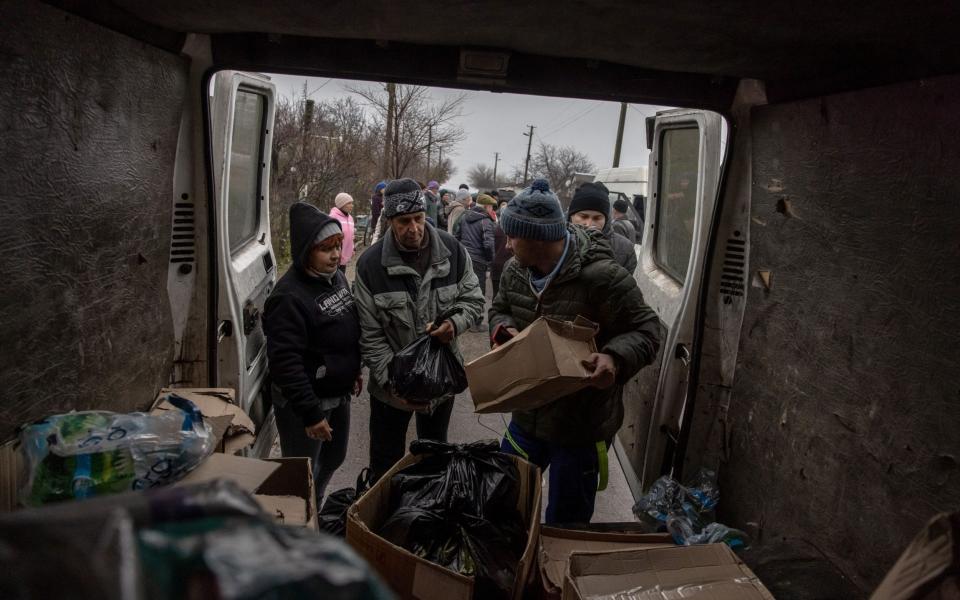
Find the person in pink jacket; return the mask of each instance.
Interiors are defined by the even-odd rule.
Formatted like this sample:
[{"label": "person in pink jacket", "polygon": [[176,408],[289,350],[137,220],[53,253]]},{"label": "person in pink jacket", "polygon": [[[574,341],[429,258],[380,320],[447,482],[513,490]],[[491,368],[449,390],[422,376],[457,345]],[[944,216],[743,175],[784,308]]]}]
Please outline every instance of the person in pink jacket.
[{"label": "person in pink jacket", "polygon": [[340,259],[340,270],[345,271],[346,267],[354,253],[354,235],[355,229],[354,220],[351,214],[354,206],[354,201],[351,195],[342,191],[335,197],[335,206],[330,212],[330,216],[337,220],[341,226],[343,237]]}]

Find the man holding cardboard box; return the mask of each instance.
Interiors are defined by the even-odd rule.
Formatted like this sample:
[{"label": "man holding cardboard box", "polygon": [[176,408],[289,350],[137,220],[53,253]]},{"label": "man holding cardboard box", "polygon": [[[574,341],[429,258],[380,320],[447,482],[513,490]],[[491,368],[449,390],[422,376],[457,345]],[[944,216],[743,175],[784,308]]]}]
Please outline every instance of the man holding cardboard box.
[{"label": "man holding cardboard box", "polygon": [[452,397],[440,398],[428,404],[418,404],[397,396],[390,383],[388,369],[395,353],[414,341],[441,313],[454,315],[442,323],[437,323],[431,334],[443,343],[449,344],[462,362],[455,340],[456,336],[466,331],[481,315],[485,303],[468,253],[456,239],[426,222],[426,205],[422,190],[412,178],[390,181],[385,190],[383,214],[388,224],[386,235],[365,252],[358,262],[354,293],[360,315],[361,333],[360,346],[363,360],[370,370],[371,415],[370,420],[370,470],[375,481],[404,455],[407,430],[411,416],[416,411],[417,437],[445,441],[453,405]]},{"label": "man holding cardboard box", "polygon": [[517,333],[542,316],[569,321],[581,316],[599,325],[596,340],[598,350],[583,363],[590,372],[589,387],[532,410],[515,410],[500,449],[505,452],[520,455],[543,468],[550,467],[549,503],[546,513],[546,523],[590,522],[601,470],[606,468],[606,451],[623,420],[621,386],[656,357],[662,331],[656,314],[647,306],[633,276],[615,262],[609,246],[601,233],[569,225],[557,197],[541,178],[515,196],[503,210],[499,222],[515,255],[504,269],[499,290],[488,316],[493,333]]}]

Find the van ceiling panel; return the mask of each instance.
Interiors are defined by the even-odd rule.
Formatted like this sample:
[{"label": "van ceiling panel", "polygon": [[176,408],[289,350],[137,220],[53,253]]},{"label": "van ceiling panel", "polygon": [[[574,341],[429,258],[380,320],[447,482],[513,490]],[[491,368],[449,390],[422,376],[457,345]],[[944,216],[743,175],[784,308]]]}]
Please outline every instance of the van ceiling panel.
[{"label": "van ceiling panel", "polygon": [[960,18],[960,3],[928,3],[924,6],[889,0],[875,0],[816,8],[785,0],[675,0],[671,2],[627,1],[558,3],[539,1],[522,3],[500,0],[464,3],[458,0],[404,0],[325,3],[307,0],[267,3],[250,0],[171,1],[116,0],[97,4],[114,5],[144,22],[177,32],[273,34],[332,39],[390,41],[433,46],[500,48],[528,55],[598,60],[674,74],[695,73],[712,76],[761,78],[785,96],[808,95],[860,85],[910,79],[960,71],[960,48],[953,29]]}]

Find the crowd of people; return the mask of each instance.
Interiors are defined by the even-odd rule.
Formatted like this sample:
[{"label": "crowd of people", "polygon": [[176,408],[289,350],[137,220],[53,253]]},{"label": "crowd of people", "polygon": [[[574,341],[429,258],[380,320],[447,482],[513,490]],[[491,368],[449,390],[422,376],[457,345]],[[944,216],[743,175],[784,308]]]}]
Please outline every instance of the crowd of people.
[{"label": "crowd of people", "polygon": [[[647,306],[633,276],[637,263],[631,234],[603,184],[584,184],[577,190],[566,212],[546,180],[537,180],[508,200],[501,201],[497,190],[473,194],[465,184],[453,192],[441,189],[436,180],[424,185],[406,177],[376,184],[371,202],[372,244],[358,257],[352,287],[344,272],[354,253],[353,199],[348,193],[337,194],[329,216],[308,203],[298,202],[290,208],[292,263],[267,300],[264,315],[274,406],[283,455],[311,457],[318,505],[334,472],[345,460],[349,437],[351,396],[360,394],[364,386],[362,367],[367,366],[370,399],[370,479],[377,480],[403,456],[409,422],[414,419],[418,438],[446,441],[454,402],[452,395],[419,404],[399,396],[390,384],[389,366],[395,354],[425,332],[450,347],[461,362],[457,338],[471,331],[488,334],[491,347],[505,335],[514,336],[542,315],[570,321],[581,315],[597,324],[597,351],[585,362],[591,386],[532,411],[515,411],[502,440],[502,451],[522,456],[544,469],[550,467],[550,491],[546,522],[589,522],[605,453],[623,420],[622,385],[656,357],[661,334],[658,316]],[[491,281],[493,301],[485,316],[487,274]]]}]

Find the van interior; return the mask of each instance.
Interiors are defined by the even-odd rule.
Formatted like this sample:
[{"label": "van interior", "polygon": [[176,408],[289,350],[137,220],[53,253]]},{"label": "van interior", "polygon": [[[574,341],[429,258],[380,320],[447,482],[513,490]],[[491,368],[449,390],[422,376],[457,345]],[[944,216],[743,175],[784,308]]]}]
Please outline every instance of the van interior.
[{"label": "van interior", "polygon": [[[95,2],[12,0],[0,4],[0,173],[3,354],[0,358],[1,505],[13,508],[16,428],[46,415],[74,410],[140,411],[162,386],[230,386],[258,424],[270,421],[261,391],[265,368],[260,310],[277,275],[264,208],[275,89],[264,72],[681,107],[647,122],[650,157],[637,281],[665,328],[660,360],[628,384],[624,394],[627,418],[614,445],[635,496],[660,476],[713,468],[720,476],[722,519],[751,533],[754,570],[779,598],[867,597],[922,525],[939,512],[955,510],[960,490],[960,238],[960,49],[955,34],[960,5],[873,0],[853,5],[801,5],[791,2],[594,2],[560,5],[544,2],[419,3],[406,0],[345,3],[103,0]],[[229,212],[231,186],[260,207],[246,216]],[[673,193],[686,200],[667,211],[662,199]],[[273,441],[262,435],[253,451],[262,454]]]}]

